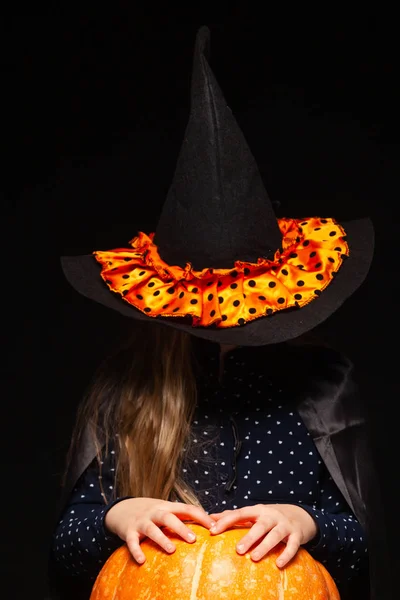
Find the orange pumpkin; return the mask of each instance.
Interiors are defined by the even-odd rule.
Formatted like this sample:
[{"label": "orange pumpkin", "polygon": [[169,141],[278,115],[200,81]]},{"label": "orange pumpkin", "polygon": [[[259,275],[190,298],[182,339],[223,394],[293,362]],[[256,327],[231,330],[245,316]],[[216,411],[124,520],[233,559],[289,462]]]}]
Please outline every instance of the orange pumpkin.
[{"label": "orange pumpkin", "polygon": [[237,554],[236,545],[247,530],[243,527],[236,527],[214,537],[202,526],[190,524],[197,537],[196,542],[192,544],[183,541],[171,531],[165,531],[176,545],[176,551],[170,556],[149,540],[144,540],[142,546],[147,561],[142,565],[138,565],[131,556],[126,546],[122,546],[110,556],[95,581],[90,600],[235,600],[245,597],[250,600],[340,600],[339,592],[332,578],[323,565],[313,559],[307,551],[301,548],[291,562],[283,570],[276,567],[276,560],[283,548],[282,543],[259,562],[252,561],[249,552],[244,555]]}]

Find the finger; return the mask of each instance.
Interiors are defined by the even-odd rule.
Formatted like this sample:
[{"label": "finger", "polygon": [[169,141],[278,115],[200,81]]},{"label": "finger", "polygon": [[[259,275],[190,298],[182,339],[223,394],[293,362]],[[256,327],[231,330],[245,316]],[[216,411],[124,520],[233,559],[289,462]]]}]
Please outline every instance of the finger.
[{"label": "finger", "polygon": [[266,535],[272,526],[272,521],[270,525],[265,520],[254,523],[249,531],[237,544],[236,549],[239,554],[243,554],[249,550],[252,546],[258,542],[261,538],[264,539]]},{"label": "finger", "polygon": [[166,536],[156,524],[151,521],[147,521],[145,525],[138,526],[138,531],[153,541],[168,553],[174,552],[176,548],[172,541]]},{"label": "finger", "polygon": [[293,533],[288,536],[285,548],[279,556],[276,562],[277,566],[281,568],[285,566],[295,556],[299,549],[301,540],[301,537],[299,533]]},{"label": "finger", "polygon": [[169,506],[168,507],[168,511],[180,517],[181,519],[192,520],[204,526],[208,529],[214,524],[214,520],[200,507],[184,504],[185,503],[168,502]]},{"label": "finger", "polygon": [[247,520],[239,521],[235,523],[235,526],[244,527],[251,527],[254,525],[254,521],[256,520],[252,519],[254,520]]},{"label": "finger", "polygon": [[236,524],[250,521],[253,522],[259,517],[259,511],[256,507],[252,506],[250,507],[243,507],[243,508],[230,511],[225,511],[222,515],[217,521],[214,526],[209,529],[212,534],[217,534]]},{"label": "finger", "polygon": [[264,537],[263,541],[251,552],[251,556],[252,560],[258,561],[262,558],[273,548],[280,542],[288,535],[288,530],[280,524],[271,529],[268,534]]},{"label": "finger", "polygon": [[126,544],[132,556],[137,563],[141,564],[145,562],[146,558],[141,548],[139,541],[139,533],[135,532],[130,534],[126,537]]},{"label": "finger", "polygon": [[220,513],[215,513],[209,514],[209,516],[212,520],[216,522],[217,521],[224,515],[225,511]]},{"label": "finger", "polygon": [[[230,512],[228,511],[224,511],[220,513],[213,513],[209,515],[213,520],[214,522],[218,522],[224,515],[225,517],[226,512]],[[253,525],[254,521],[246,520],[235,523],[244,527],[250,527]]]},{"label": "finger", "polygon": [[159,511],[159,513],[155,516],[155,520],[157,524],[167,527],[178,535],[187,542],[192,543],[196,540],[196,536],[194,532],[174,514],[164,511]]}]

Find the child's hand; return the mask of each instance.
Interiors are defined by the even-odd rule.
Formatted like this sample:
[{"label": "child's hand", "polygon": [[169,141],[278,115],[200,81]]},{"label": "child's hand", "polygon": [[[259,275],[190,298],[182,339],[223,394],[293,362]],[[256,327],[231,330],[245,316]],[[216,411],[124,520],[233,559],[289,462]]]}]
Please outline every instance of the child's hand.
[{"label": "child's hand", "polygon": [[110,508],[105,517],[105,527],[125,541],[134,559],[139,563],[145,562],[145,556],[140,546],[140,541],[145,537],[151,539],[168,553],[174,552],[176,548],[169,538],[162,532],[161,527],[168,527],[190,544],[195,541],[195,534],[181,521],[185,520],[197,522],[208,529],[215,523],[201,507],[176,502],[172,502],[149,498],[129,498],[119,502]]},{"label": "child's hand", "polygon": [[235,525],[243,524],[250,525],[250,529],[237,545],[236,549],[238,553],[243,554],[256,543],[260,542],[251,553],[251,558],[256,561],[262,558],[280,542],[286,542],[286,547],[280,555],[276,563],[278,567],[284,567],[296,554],[301,544],[305,544],[316,536],[318,532],[318,527],[312,516],[299,506],[287,504],[275,504],[267,505],[260,504],[233,510],[229,510],[209,516],[216,521],[216,525],[210,528],[211,534],[218,534]]}]

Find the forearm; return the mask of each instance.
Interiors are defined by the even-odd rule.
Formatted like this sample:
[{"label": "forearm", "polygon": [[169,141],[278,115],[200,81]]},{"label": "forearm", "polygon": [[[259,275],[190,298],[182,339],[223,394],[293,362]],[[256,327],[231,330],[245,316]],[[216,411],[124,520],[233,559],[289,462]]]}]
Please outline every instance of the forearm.
[{"label": "forearm", "polygon": [[365,568],[368,562],[366,537],[363,529],[359,522],[349,513],[341,513],[335,514],[310,507],[302,506],[315,520],[318,526],[318,533],[315,539],[311,541],[304,546],[316,560],[324,564],[337,583],[343,583],[350,580],[356,576],[357,572]]},{"label": "forearm", "polygon": [[119,499],[109,505],[95,504],[75,504],[69,507],[58,524],[53,538],[52,553],[53,563],[61,575],[76,578],[82,578],[94,581],[102,566],[108,558],[123,542],[119,537],[109,532],[106,528],[104,522],[105,516],[109,508],[122,499]]}]

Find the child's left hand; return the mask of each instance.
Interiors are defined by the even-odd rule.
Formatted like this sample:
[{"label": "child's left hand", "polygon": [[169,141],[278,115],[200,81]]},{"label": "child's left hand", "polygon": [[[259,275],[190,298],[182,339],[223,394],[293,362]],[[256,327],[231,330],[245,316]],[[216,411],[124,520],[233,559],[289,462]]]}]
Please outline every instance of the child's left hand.
[{"label": "child's left hand", "polygon": [[259,541],[261,542],[251,551],[251,558],[256,561],[262,558],[280,542],[285,542],[286,546],[276,561],[277,566],[282,568],[294,557],[300,546],[313,539],[318,534],[318,527],[311,515],[299,506],[288,504],[273,504],[267,505],[260,504],[208,515],[217,523],[209,530],[213,535],[218,534],[235,525],[241,525],[252,526],[246,534],[237,544],[236,549],[239,554],[244,554],[251,547]]}]

